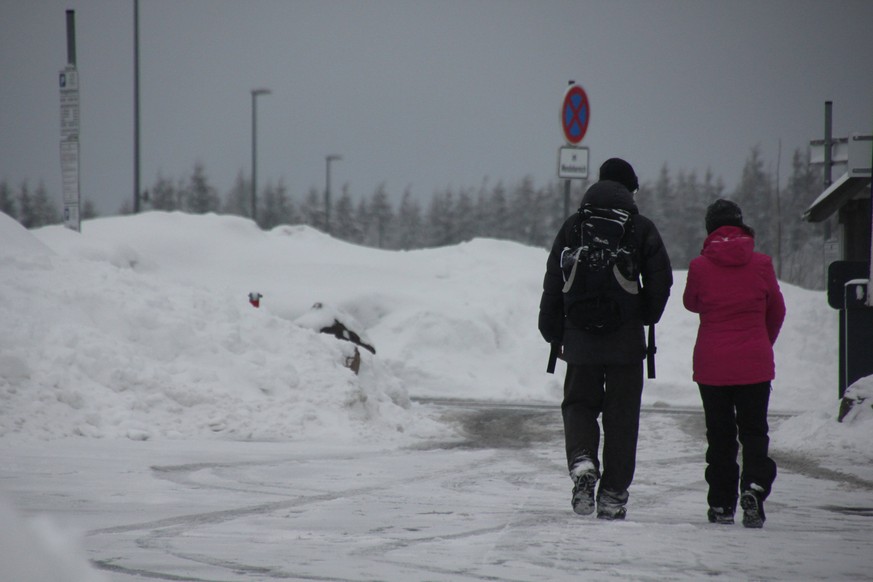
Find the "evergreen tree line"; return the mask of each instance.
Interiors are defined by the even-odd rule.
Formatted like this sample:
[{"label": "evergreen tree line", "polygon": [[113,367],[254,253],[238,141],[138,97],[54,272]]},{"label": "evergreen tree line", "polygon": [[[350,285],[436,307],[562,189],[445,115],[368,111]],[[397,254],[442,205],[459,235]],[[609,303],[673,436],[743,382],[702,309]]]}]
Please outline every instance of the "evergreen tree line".
[{"label": "evergreen tree line", "polygon": [[[355,244],[385,249],[406,250],[452,245],[479,237],[509,240],[548,249],[565,218],[564,183],[558,180],[539,187],[528,176],[515,184],[483,184],[477,188],[446,189],[435,193],[424,203],[407,188],[395,207],[384,183],[368,196],[353,197],[347,184],[334,196],[329,213],[325,212],[325,193],[313,187],[302,198],[291,195],[283,181],[267,183],[257,194],[257,223],[263,230],[286,224],[305,224]],[[780,279],[811,289],[825,288],[823,240],[836,227],[833,221],[815,224],[802,221],[801,215],[822,190],[821,170],[808,164],[809,154],[796,150],[785,187],[776,189],[783,180],[764,164],[758,146],[748,156],[739,184],[733,192],[726,192],[722,181],[708,171],[700,178],[695,171],[671,172],[665,163],[655,181],[644,182],[635,198],[641,212],[654,221],[662,235],[675,269],[684,269],[699,252],[705,235],[704,218],[706,207],[717,198],[730,198],[742,206],[745,222],[756,231],[756,248],[772,257]],[[197,163],[190,178],[173,180],[160,175],[143,199],[143,209],[251,216],[251,182],[240,172],[230,190],[222,197],[209,182],[203,164]],[[29,228],[60,222],[60,212],[41,185],[32,194],[24,183],[16,195],[5,182],[0,182],[0,209]],[[590,182],[574,181],[570,190],[570,210],[575,210]],[[93,206],[86,202],[83,218],[94,217]],[[127,202],[120,213],[132,212]]]},{"label": "evergreen tree line", "polygon": [[[58,198],[50,195],[42,182],[33,191],[25,180],[16,191],[5,181],[0,181],[0,211],[14,218],[27,228],[34,228],[63,222],[61,206]],[[87,201],[83,207],[82,218],[92,218],[96,216],[94,205]]]}]

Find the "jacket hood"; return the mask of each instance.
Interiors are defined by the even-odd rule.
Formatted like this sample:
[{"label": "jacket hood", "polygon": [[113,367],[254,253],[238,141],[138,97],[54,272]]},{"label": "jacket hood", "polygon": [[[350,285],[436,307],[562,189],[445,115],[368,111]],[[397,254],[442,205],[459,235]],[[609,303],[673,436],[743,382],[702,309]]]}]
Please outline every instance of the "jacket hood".
[{"label": "jacket hood", "polygon": [[632,193],[621,183],[609,180],[602,180],[589,187],[582,199],[582,206],[588,204],[595,207],[608,208],[615,208],[629,211],[633,214],[638,214],[638,209],[634,201]]},{"label": "jacket hood", "polygon": [[701,254],[715,263],[724,266],[741,266],[750,262],[754,252],[754,238],[744,228],[733,226],[721,226],[714,231],[705,239]]}]

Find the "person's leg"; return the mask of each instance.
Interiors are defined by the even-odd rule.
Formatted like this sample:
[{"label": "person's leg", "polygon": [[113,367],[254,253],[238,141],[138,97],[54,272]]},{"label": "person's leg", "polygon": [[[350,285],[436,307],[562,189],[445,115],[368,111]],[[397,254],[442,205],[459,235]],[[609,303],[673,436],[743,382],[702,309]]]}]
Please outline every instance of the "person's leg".
[{"label": "person's leg", "polygon": [[602,366],[588,366],[568,365],[564,386],[564,398],[561,406],[563,419],[568,469],[572,471],[575,464],[581,460],[589,460],[594,466],[595,470],[599,471],[600,465],[598,454],[600,439],[600,427],[598,419],[602,409],[604,396],[604,372]]},{"label": "person's leg", "polygon": [[741,490],[748,490],[753,483],[762,488],[762,500],[767,498],[771,491],[772,485],[776,477],[777,469],[775,462],[769,457],[769,429],[767,416],[771,387],[769,382],[738,387],[736,401],[738,434],[742,449],[743,468],[740,483]]},{"label": "person's leg", "polygon": [[598,453],[600,438],[600,429],[598,418],[602,407],[604,388],[604,377],[603,368],[598,366],[581,366],[569,365],[564,388],[564,399],[562,403],[562,413],[564,422],[565,442],[568,467],[573,484],[571,503],[574,512],[580,515],[589,515],[594,512],[595,506],[594,491],[600,475]]},{"label": "person's leg", "polygon": [[606,372],[606,388],[603,409],[603,417],[604,445],[602,459],[602,477],[597,500],[605,506],[624,507],[628,498],[628,489],[634,477],[639,428],[640,407],[643,385],[643,367],[641,362],[625,366],[608,366]]},{"label": "person's leg", "polygon": [[710,386],[699,384],[699,389],[703,405],[705,417],[707,444],[705,477],[709,487],[707,499],[710,508],[721,508],[732,514],[736,506],[739,481],[739,467],[737,463],[738,450],[736,417],[734,406],[734,387],[726,386]]},{"label": "person's leg", "polygon": [[737,420],[739,431],[739,437],[743,450],[743,467],[740,485],[742,491],[740,502],[743,509],[743,526],[751,528],[761,528],[766,520],[763,501],[769,496],[777,471],[776,463],[768,456],[769,443],[767,414],[771,387],[769,382],[758,384],[738,387],[737,408]]}]

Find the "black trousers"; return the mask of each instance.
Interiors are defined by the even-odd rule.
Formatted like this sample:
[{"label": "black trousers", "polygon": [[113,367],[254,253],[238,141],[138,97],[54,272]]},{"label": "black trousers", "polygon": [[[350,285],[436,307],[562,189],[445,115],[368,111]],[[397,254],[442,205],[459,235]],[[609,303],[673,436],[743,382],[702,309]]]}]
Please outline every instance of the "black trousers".
[{"label": "black trousers", "polygon": [[[640,405],[643,386],[643,366],[641,360],[638,364],[601,366],[591,365],[568,365],[564,386],[562,409],[568,470],[580,459],[590,460],[601,473],[599,496],[607,494],[612,502],[624,504],[629,496],[627,490],[633,479],[639,430]],[[603,441],[602,464],[598,455],[601,435],[598,418],[602,413]]]},{"label": "black trousers", "polygon": [[[707,444],[705,477],[709,487],[707,500],[711,507],[736,508],[738,490],[746,490],[753,483],[763,488],[763,499],[769,495],[777,472],[776,464],[768,455],[769,441],[767,416],[771,388],[770,381],[758,384],[734,386],[711,386],[699,384],[705,415]],[[742,473],[737,462],[740,443],[742,447]]]}]

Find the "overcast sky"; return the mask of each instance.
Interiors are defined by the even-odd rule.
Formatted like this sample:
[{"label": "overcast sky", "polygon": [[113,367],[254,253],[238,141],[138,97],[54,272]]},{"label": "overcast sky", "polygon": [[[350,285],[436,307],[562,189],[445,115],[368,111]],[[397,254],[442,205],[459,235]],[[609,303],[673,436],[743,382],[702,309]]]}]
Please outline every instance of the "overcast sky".
[{"label": "overcast sky", "polygon": [[[753,146],[758,145],[774,173],[781,138],[783,181],[794,150],[824,136],[824,101],[834,101],[834,135],[873,132],[873,0],[592,0],[588,1],[442,0],[140,0],[141,188],[151,188],[159,174],[175,179],[191,175],[195,162],[203,163],[210,181],[223,197],[240,171],[251,175],[251,88],[268,87],[273,93],[258,98],[258,184],[283,181],[299,198],[311,188],[324,189],[326,154],[344,157],[333,164],[332,186],[348,184],[353,196],[368,195],[383,181],[396,200],[407,187],[427,200],[435,190],[515,182],[530,175],[539,186],[556,179],[557,153],[563,142],[559,113],[569,79],[577,81],[589,95],[590,123],[582,145],[589,147],[592,169],[611,156],[625,157],[636,167],[642,181],[654,181],[661,166],[704,174],[708,167],[732,189]],[[81,191],[106,215],[133,198],[133,0],[0,0],[0,178],[13,186],[45,184],[51,194],[61,197],[59,72],[66,64],[65,10],[76,10],[77,60],[81,89]]]}]

